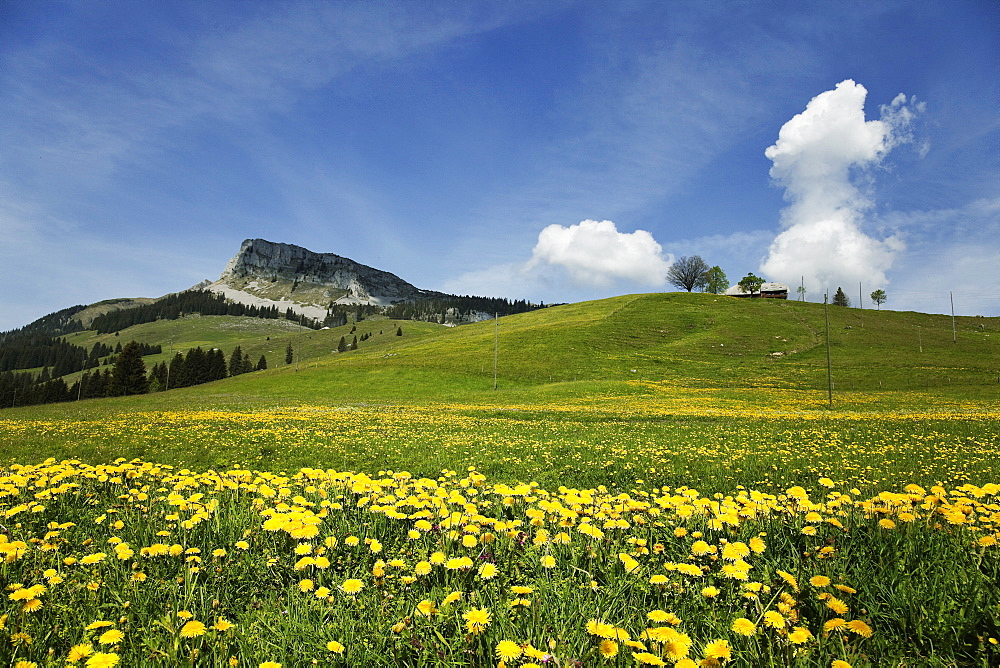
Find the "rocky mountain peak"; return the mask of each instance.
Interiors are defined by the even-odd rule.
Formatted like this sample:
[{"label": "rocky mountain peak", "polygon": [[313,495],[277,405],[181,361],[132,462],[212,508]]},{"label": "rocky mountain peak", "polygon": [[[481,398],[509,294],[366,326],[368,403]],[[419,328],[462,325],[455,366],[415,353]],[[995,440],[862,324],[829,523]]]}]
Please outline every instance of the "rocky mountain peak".
[{"label": "rocky mountain peak", "polygon": [[373,268],[332,253],[317,253],[296,245],[272,242],[262,239],[247,239],[242,243],[239,251],[227,264],[220,278],[207,288],[229,298],[243,303],[288,308],[313,318],[322,318],[330,304],[356,304],[389,305],[404,301],[433,298],[443,294],[420,289],[390,273]]}]

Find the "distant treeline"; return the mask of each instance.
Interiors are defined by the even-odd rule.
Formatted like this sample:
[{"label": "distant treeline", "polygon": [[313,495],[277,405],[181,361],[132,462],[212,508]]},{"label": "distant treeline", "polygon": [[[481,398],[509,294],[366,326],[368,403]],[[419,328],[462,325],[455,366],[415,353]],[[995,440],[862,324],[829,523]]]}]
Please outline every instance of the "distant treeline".
[{"label": "distant treeline", "polygon": [[434,298],[402,302],[388,306],[330,304],[324,325],[332,327],[344,325],[351,321],[361,321],[377,316],[397,320],[415,320],[444,323],[446,322],[458,324],[476,321],[495,315],[504,316],[544,308],[544,304],[535,304],[522,300],[511,300],[504,298],[465,296],[445,296]]},{"label": "distant treeline", "polygon": [[47,315],[23,327],[8,331],[0,332],[0,346],[4,345],[8,340],[31,334],[39,333],[54,337],[85,330],[82,322],[71,317],[88,307],[81,305],[77,305]]},{"label": "distant treeline", "polygon": [[0,408],[70,401],[81,399],[111,397],[160,391],[194,385],[267,368],[266,358],[263,354],[255,365],[238,345],[227,359],[220,349],[204,350],[200,347],[191,350],[185,355],[178,352],[169,363],[158,363],[147,373],[142,356],[161,353],[160,345],[151,346],[133,341],[114,350],[99,343],[94,348],[112,354],[101,367],[85,373],[70,386],[63,378],[53,378],[46,366],[38,375],[8,371],[0,372]]},{"label": "distant treeline", "polygon": [[100,333],[116,332],[131,326],[163,319],[177,319],[186,314],[244,316],[267,319],[285,318],[316,330],[322,325],[317,321],[294,313],[291,309],[281,312],[279,308],[249,305],[227,301],[223,295],[204,290],[191,290],[167,296],[150,304],[115,311],[96,317],[90,327]]},{"label": "distant treeline", "polygon": [[[113,363],[115,359],[103,359],[122,351],[121,343],[114,349],[98,341],[88,352],[86,348],[69,343],[62,339],[39,333],[22,333],[15,336],[10,336],[0,342],[0,372],[42,367],[42,373],[46,380],[82,370]],[[161,353],[160,345],[136,344],[141,346],[144,355]]]}]

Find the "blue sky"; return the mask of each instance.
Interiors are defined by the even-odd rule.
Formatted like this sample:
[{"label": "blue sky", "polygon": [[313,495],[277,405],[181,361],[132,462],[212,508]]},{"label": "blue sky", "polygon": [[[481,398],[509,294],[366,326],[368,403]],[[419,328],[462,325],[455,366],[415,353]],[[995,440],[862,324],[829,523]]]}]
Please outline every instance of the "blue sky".
[{"label": "blue sky", "polygon": [[662,275],[674,258],[699,254],[735,282],[748,272],[796,286],[804,279],[810,302],[841,285],[853,301],[879,287],[889,293],[886,308],[948,313],[952,291],[957,314],[1000,316],[1000,5],[993,1],[866,2],[46,2],[6,0],[0,10],[0,330],[18,327],[59,308],[121,296],[160,296],[218,276],[243,239],[259,237],[339,254],[392,273],[422,288],[554,303],[670,289]]}]

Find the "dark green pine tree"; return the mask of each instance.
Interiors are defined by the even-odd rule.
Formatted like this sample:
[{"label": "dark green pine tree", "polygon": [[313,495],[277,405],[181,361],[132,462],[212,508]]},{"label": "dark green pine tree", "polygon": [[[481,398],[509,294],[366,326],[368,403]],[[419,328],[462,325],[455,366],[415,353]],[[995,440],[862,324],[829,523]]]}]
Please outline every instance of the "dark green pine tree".
[{"label": "dark green pine tree", "polygon": [[265,355],[262,354],[256,366],[255,370],[259,371],[267,369],[267,363]]},{"label": "dark green pine tree", "polygon": [[285,358],[285,364],[291,364],[293,360],[294,350],[290,341],[286,347]]},{"label": "dark green pine tree", "polygon": [[166,389],[179,388],[189,386],[186,362],[182,353],[177,352],[174,356],[169,365],[167,380],[165,384]]},{"label": "dark green pine tree", "polygon": [[254,369],[251,359],[248,353],[244,353],[241,365],[241,373],[248,373],[253,371]]},{"label": "dark green pine tree", "polygon": [[194,385],[211,381],[208,356],[204,350],[199,346],[194,349],[189,350],[185,361],[188,377],[188,385]]},{"label": "dark green pine tree", "polygon": [[240,346],[236,346],[231,355],[229,361],[229,372],[230,376],[236,376],[243,373],[243,353]]},{"label": "dark green pine tree", "polygon": [[208,354],[209,377],[211,381],[224,379],[228,376],[227,365],[224,353],[219,348],[213,348]]},{"label": "dark green pine tree", "polygon": [[832,303],[834,305],[849,307],[850,305],[850,300],[839,286],[834,296]]},{"label": "dark green pine tree", "polygon": [[396,336],[401,336],[403,335],[402,330],[400,325],[397,329]]},{"label": "dark green pine tree", "polygon": [[358,339],[356,335],[353,338],[353,339],[352,343],[350,347],[351,350],[357,350],[358,348]]},{"label": "dark green pine tree", "polygon": [[337,348],[338,352],[343,352],[347,350],[347,344],[345,339],[346,338],[342,336],[338,344]]},{"label": "dark green pine tree", "polygon": [[121,396],[147,393],[149,389],[145,365],[143,361],[139,344],[132,340],[122,348],[114,367],[110,389],[112,396]]}]

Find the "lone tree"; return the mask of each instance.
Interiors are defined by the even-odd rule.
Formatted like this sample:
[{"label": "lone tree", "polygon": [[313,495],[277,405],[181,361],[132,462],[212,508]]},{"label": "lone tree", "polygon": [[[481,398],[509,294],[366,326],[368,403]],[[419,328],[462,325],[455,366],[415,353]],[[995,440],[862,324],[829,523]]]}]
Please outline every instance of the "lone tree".
[{"label": "lone tree", "polygon": [[111,384],[107,394],[113,396],[119,396],[148,393],[149,386],[140,346],[137,342],[131,341],[123,347],[116,361],[111,376]]},{"label": "lone tree", "polygon": [[709,267],[700,256],[696,255],[691,257],[682,257],[671,265],[666,274],[667,281],[677,287],[682,288],[689,292],[696,288],[701,289],[707,284],[707,275]]},{"label": "lone tree", "polygon": [[738,284],[742,291],[752,295],[759,291],[764,282],[764,280],[750,272],[747,276],[740,280]]},{"label": "lone tree", "polygon": [[285,359],[285,364],[291,364],[293,360],[294,349],[291,342],[289,342],[286,348]]},{"label": "lone tree", "polygon": [[728,280],[724,271],[718,266],[714,266],[706,272],[705,292],[716,294],[724,293],[729,286]]},{"label": "lone tree", "polygon": [[876,304],[878,309],[880,310],[880,304],[887,302],[887,297],[886,292],[882,289],[877,289],[870,294],[872,302]]},{"label": "lone tree", "polygon": [[839,286],[834,296],[832,302],[833,305],[849,307],[850,305],[850,300]]}]

